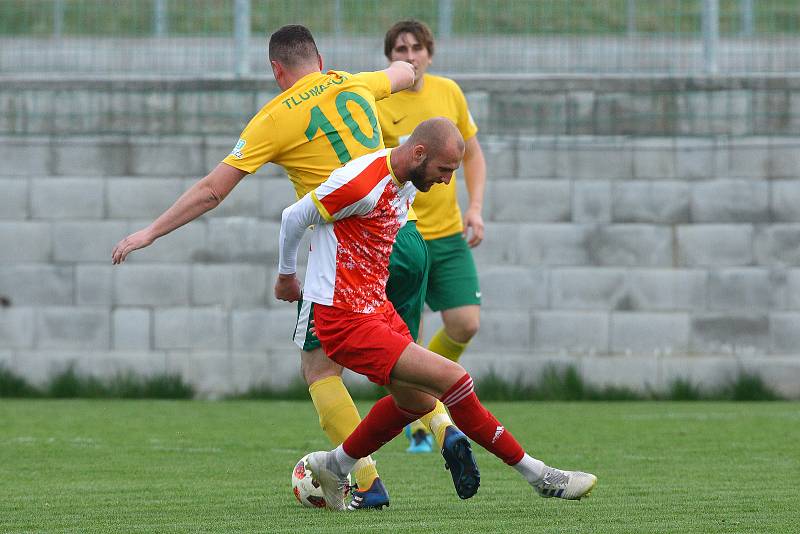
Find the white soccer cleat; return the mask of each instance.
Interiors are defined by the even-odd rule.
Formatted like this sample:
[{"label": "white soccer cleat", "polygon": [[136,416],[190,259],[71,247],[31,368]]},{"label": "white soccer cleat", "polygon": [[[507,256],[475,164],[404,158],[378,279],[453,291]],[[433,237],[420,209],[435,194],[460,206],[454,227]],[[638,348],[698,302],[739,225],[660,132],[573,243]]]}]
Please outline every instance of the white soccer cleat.
[{"label": "white soccer cleat", "polygon": [[339,472],[337,464],[332,453],[325,451],[319,451],[308,455],[308,464],[311,470],[313,480],[318,481],[322,490],[327,508],[333,510],[342,511],[346,509],[344,498],[349,490],[349,483],[346,472],[343,476]]},{"label": "white soccer cleat", "polygon": [[532,485],[538,494],[545,498],[549,498],[553,497],[571,500],[579,500],[583,497],[588,496],[595,486],[597,482],[597,477],[593,474],[577,471],[566,471],[546,466],[544,478],[539,482]]}]

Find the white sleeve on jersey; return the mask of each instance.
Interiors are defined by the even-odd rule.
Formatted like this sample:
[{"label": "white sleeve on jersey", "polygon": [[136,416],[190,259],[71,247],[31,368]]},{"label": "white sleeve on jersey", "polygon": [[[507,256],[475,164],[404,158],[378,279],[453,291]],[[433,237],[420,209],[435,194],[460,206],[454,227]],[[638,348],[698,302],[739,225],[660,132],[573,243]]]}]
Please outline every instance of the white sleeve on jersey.
[{"label": "white sleeve on jersey", "polygon": [[308,193],[300,200],[283,210],[279,239],[279,274],[292,274],[296,273],[297,255],[299,244],[308,226],[323,223],[323,218]]}]

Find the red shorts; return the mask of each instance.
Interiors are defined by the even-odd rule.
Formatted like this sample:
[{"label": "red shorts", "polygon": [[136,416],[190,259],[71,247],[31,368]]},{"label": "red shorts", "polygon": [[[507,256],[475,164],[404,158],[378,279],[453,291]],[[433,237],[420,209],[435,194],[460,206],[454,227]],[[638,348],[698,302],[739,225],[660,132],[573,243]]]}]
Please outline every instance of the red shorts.
[{"label": "red shorts", "polygon": [[327,356],[340,365],[365,376],[371,381],[379,385],[384,385],[390,383],[390,374],[402,352],[413,340],[405,323],[397,313],[391,303],[387,301],[383,312],[368,314],[354,312],[314,303],[314,315],[316,334]]}]

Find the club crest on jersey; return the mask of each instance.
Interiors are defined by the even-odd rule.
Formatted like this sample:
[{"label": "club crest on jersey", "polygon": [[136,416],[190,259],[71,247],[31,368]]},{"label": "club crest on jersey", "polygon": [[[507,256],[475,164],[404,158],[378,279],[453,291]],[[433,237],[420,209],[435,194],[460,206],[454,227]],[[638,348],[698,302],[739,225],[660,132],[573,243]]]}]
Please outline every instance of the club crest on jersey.
[{"label": "club crest on jersey", "polygon": [[236,157],[238,160],[243,158],[243,149],[246,143],[245,139],[239,139],[232,151],[231,150],[230,155]]}]

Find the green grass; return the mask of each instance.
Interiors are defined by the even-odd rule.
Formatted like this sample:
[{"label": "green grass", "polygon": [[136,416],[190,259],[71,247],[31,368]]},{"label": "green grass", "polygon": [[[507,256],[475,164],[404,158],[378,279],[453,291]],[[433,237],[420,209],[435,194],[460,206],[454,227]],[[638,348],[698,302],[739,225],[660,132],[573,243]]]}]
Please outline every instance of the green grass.
[{"label": "green grass", "polygon": [[[489,407],[535,455],[554,465],[592,470],[600,479],[592,497],[578,503],[537,498],[516,473],[480,449],[476,454],[483,475],[480,493],[468,502],[457,499],[439,455],[407,456],[402,438],[387,444],[375,457],[393,500],[391,507],[380,513],[339,514],[300,508],[289,491],[290,468],[303,453],[328,447],[310,402],[245,402],[4,400],[0,402],[0,532],[134,532],[336,532],[507,532],[688,533],[797,532],[800,519],[800,456],[800,403],[490,403]],[[359,405],[364,414],[370,404]]]},{"label": "green grass", "polygon": [[[456,35],[515,34],[549,35],[554,34],[625,34],[628,30],[627,0],[453,0],[453,30]],[[105,0],[63,0],[63,35],[149,36],[153,33],[153,0],[126,0],[122,2],[109,2]],[[341,9],[338,27],[347,35],[380,35],[393,23],[402,18],[414,17],[427,21],[436,33],[439,29],[438,0],[397,0],[388,3],[375,0],[340,0]],[[332,0],[251,0],[252,33],[262,35],[288,23],[303,23],[318,33],[333,33],[337,28],[335,4]],[[232,0],[167,0],[168,31],[172,35],[231,35],[234,16]],[[636,30],[643,34],[670,33],[698,35],[701,25],[701,0],[636,0]],[[0,35],[49,35],[53,33],[56,9],[54,0],[0,0]],[[795,0],[759,0],[754,2],[754,26],[757,33],[797,33],[800,28],[800,17]],[[740,0],[720,0],[720,29],[723,35],[736,35],[741,29]]]},{"label": "green grass", "polygon": [[178,375],[162,374],[143,376],[130,372],[124,372],[105,378],[83,375],[75,371],[74,367],[70,366],[53,376],[44,384],[38,387],[29,383],[24,379],[0,364],[0,398],[53,398],[57,399],[72,398],[165,399],[189,399],[195,396],[194,388]]}]

